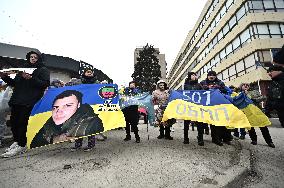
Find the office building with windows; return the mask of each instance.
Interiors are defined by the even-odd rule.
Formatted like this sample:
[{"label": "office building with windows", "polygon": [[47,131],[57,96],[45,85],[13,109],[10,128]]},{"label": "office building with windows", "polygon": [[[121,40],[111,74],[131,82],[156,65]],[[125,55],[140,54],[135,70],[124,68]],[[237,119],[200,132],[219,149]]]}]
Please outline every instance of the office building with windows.
[{"label": "office building with windows", "polygon": [[261,90],[265,95],[265,89],[270,79],[266,72],[266,68],[271,66],[272,57],[275,52],[281,48],[284,43],[284,0],[208,0],[197,22],[186,38],[172,66],[168,75],[169,85],[171,89],[181,89],[188,72],[196,72],[199,77],[199,81],[206,79],[207,72],[211,70],[216,71],[218,78],[224,81],[227,86],[231,85],[238,86],[242,83],[251,83],[254,88]]}]

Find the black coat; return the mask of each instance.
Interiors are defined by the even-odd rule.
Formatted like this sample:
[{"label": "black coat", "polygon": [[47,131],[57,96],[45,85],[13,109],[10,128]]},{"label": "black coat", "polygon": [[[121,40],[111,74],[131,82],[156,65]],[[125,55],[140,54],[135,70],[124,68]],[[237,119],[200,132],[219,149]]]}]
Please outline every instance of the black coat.
[{"label": "black coat", "polygon": [[202,84],[199,84],[197,80],[185,80],[184,86],[184,90],[201,90],[203,89],[201,85]]},{"label": "black coat", "polygon": [[200,82],[201,86],[206,90],[210,88],[209,87],[211,84],[213,87],[213,89],[219,89],[221,93],[227,94],[227,90],[226,90],[224,82],[223,82],[217,78],[214,80],[212,80],[212,81],[207,78],[207,79],[204,80]]},{"label": "black coat", "polygon": [[267,93],[266,110],[272,110],[274,109],[279,110],[283,110],[284,108],[284,73],[281,73],[280,75],[273,79],[269,86],[268,87]]},{"label": "black coat", "polygon": [[21,75],[21,73],[18,73],[14,79],[13,79],[8,76],[2,77],[3,81],[7,83],[8,85],[13,87],[13,93],[9,102],[9,105],[22,105],[31,107],[43,96],[45,89],[49,86],[50,82],[50,73],[48,69],[41,63],[37,63],[34,67],[30,65],[27,65],[27,67],[32,68],[37,68],[33,71],[31,79],[24,79]]}]

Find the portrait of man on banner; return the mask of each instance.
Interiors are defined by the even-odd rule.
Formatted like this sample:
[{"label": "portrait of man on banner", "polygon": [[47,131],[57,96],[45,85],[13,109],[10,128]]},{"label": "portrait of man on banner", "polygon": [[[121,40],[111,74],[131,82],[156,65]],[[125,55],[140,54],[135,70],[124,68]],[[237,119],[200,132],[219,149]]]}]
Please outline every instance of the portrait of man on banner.
[{"label": "portrait of man on banner", "polygon": [[83,93],[75,90],[66,90],[61,93],[54,98],[52,105],[52,115],[46,122],[33,139],[31,143],[31,148],[65,141],[79,137],[90,135],[102,132],[104,131],[104,129],[102,121],[89,104],[82,104]]}]

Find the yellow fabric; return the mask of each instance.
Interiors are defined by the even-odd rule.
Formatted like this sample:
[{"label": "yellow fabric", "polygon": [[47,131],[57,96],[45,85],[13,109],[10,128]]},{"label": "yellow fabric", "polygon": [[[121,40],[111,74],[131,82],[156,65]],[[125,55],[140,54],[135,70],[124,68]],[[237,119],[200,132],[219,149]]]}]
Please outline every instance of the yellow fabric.
[{"label": "yellow fabric", "polygon": [[199,105],[179,99],[177,99],[170,102],[167,107],[163,115],[162,121],[166,121],[173,118],[176,119],[190,120],[195,121],[202,122],[218,126],[225,126],[229,128],[250,128],[251,126],[245,114],[240,110],[232,104],[226,104],[211,106],[207,106]]},{"label": "yellow fabric", "polygon": [[242,109],[242,110],[247,117],[252,127],[263,127],[271,125],[271,123],[269,119],[258,107],[253,104],[249,104],[246,108]]}]

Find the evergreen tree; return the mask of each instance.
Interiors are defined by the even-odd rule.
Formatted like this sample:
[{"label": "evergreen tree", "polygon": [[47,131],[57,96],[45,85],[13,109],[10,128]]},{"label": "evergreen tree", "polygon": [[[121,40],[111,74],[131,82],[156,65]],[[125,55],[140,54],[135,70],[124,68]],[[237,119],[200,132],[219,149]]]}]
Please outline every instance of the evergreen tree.
[{"label": "evergreen tree", "polygon": [[157,83],[161,76],[161,72],[160,70],[161,66],[159,64],[159,60],[156,56],[160,53],[158,51],[154,49],[153,45],[148,45],[148,42],[139,53],[139,55],[137,58],[137,62],[134,67],[134,72],[132,75],[133,80],[135,81],[142,91],[150,91],[153,89],[153,85]]}]

